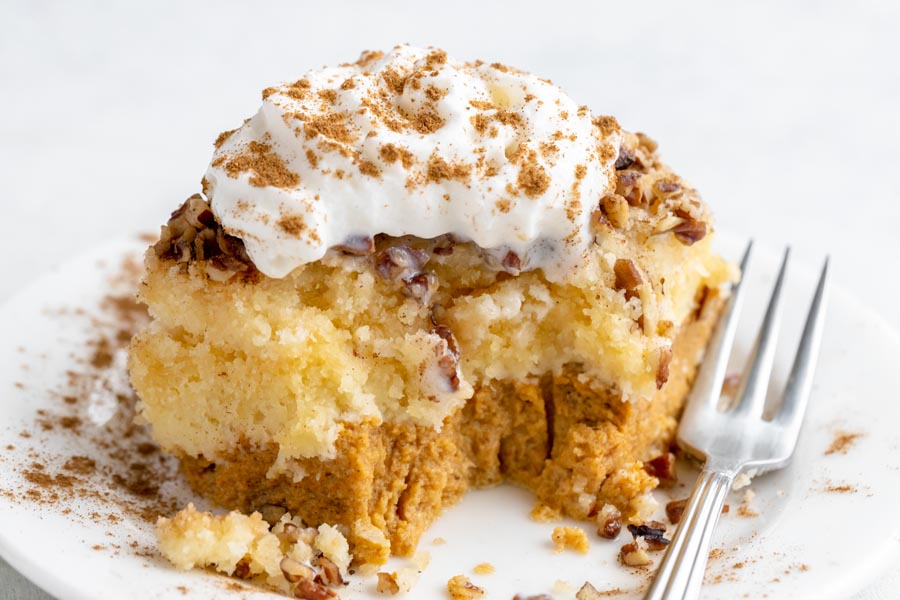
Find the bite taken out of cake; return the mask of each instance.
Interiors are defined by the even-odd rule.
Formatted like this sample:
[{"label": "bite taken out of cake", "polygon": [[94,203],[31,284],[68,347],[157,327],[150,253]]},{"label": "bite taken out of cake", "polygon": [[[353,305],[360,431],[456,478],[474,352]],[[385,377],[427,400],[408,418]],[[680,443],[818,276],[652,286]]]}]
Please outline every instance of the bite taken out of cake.
[{"label": "bite taken out of cake", "polygon": [[154,320],[132,343],[128,370],[140,400],[139,413],[163,448],[178,456],[194,490],[220,506],[245,512],[280,506],[310,527],[331,524],[345,535],[356,563],[382,563],[392,554],[410,556],[426,528],[467,490],[508,481],[531,489],[543,511],[589,520],[608,504],[620,510],[626,522],[644,519],[648,493],[660,482],[644,464],[667,452],[681,408],[735,268],[712,251],[712,216],[694,189],[660,162],[652,139],[623,131],[613,117],[596,115],[546,80],[500,64],[456,62],[439,50],[398,46],[386,53],[366,52],[354,63],[307,73],[302,79],[265,89],[261,109],[237,129],[220,134],[201,190],[177,209],[146,256],[146,272],[140,294]]}]

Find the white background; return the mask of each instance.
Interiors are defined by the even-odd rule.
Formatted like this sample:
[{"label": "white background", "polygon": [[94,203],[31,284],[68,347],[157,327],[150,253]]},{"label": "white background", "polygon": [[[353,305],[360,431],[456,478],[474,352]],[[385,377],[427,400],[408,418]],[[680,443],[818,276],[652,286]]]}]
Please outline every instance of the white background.
[{"label": "white background", "polygon": [[[1,0],[0,19],[0,302],[52,266],[107,239],[157,228],[183,199],[197,190],[217,133],[236,126],[257,109],[260,90],[277,80],[298,78],[307,69],[355,59],[360,49],[385,49],[399,42],[440,46],[457,58],[499,61],[551,78],[579,102],[616,117],[627,129],[647,131],[660,142],[663,158],[698,187],[717,215],[719,227],[775,244],[792,244],[799,259],[812,265],[831,253],[836,283],[854,292],[898,329],[900,317],[900,2],[692,2],[521,2],[312,2],[24,2]],[[47,598],[0,561],[0,599]],[[853,600],[897,598],[899,570]]]}]

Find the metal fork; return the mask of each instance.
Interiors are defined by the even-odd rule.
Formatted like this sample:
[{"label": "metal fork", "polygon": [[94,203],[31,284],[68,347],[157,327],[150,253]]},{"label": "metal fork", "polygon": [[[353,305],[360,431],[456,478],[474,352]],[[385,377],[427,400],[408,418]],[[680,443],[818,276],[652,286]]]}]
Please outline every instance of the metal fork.
[{"label": "metal fork", "polygon": [[[728,492],[737,476],[743,472],[762,472],[780,469],[788,464],[795,449],[808,401],[823,330],[826,307],[827,257],[822,270],[780,406],[769,421],[764,418],[767,391],[775,356],[775,347],[782,305],[782,290],[789,254],[787,248],[759,333],[739,385],[734,406],[720,411],[719,400],[745,290],[744,278],[733,289],[711,340],[687,403],[677,436],[680,447],[705,462],[683,514],[681,521],[644,600],[685,600],[698,598],[704,575],[711,539]],[[741,264],[741,274],[746,273],[753,242],[746,249]]]}]

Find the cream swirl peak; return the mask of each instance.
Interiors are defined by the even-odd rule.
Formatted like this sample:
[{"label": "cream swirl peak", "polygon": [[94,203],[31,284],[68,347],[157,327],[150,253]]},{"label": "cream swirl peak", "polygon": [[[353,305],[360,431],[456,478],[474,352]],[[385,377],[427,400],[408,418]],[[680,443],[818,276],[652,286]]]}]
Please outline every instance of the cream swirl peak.
[{"label": "cream swirl peak", "polygon": [[611,188],[621,133],[611,117],[594,117],[549,81],[497,64],[455,62],[440,50],[398,46],[387,54],[367,52],[355,63],[309,72],[299,81],[264,89],[262,108],[238,129],[221,135],[204,183],[214,212],[227,232],[241,238],[257,269],[271,277],[282,277],[298,266],[322,258],[331,247],[350,245],[378,234],[431,238],[447,234],[476,244],[512,271],[542,268],[549,278],[558,278],[577,263],[592,240],[589,219],[598,202]]}]

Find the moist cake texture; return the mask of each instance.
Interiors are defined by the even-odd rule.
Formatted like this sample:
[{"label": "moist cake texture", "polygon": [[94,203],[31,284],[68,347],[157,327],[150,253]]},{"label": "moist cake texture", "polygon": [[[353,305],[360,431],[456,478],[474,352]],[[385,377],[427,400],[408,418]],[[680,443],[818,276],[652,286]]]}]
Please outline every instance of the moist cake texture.
[{"label": "moist cake texture", "polygon": [[[734,268],[711,250],[712,216],[695,190],[660,162],[651,138],[623,131],[612,117],[594,117],[551,85],[501,65],[453,63],[442,52],[399,47],[386,56],[369,53],[340,72],[323,71],[266,91],[261,112],[219,141],[202,193],[188,198],[163,228],[160,241],[148,251],[141,295],[154,320],[132,343],[129,371],[141,400],[139,410],[162,446],[179,457],[193,489],[226,508],[250,512],[268,504],[284,507],[308,525],[335,524],[346,536],[357,563],[381,563],[391,554],[410,555],[428,524],[469,489],[509,481],[526,486],[549,511],[589,520],[607,503],[621,510],[625,520],[639,521],[647,509],[646,494],[659,482],[643,465],[667,451],[683,403],[722,302],[722,286],[734,278]],[[391,194],[407,194],[395,201],[407,208],[420,199],[419,213],[386,228],[381,206]],[[506,134],[502,155],[478,162]],[[375,111],[360,123],[350,105]],[[437,117],[422,130],[421,115]],[[365,209],[375,216],[347,215]]]}]

